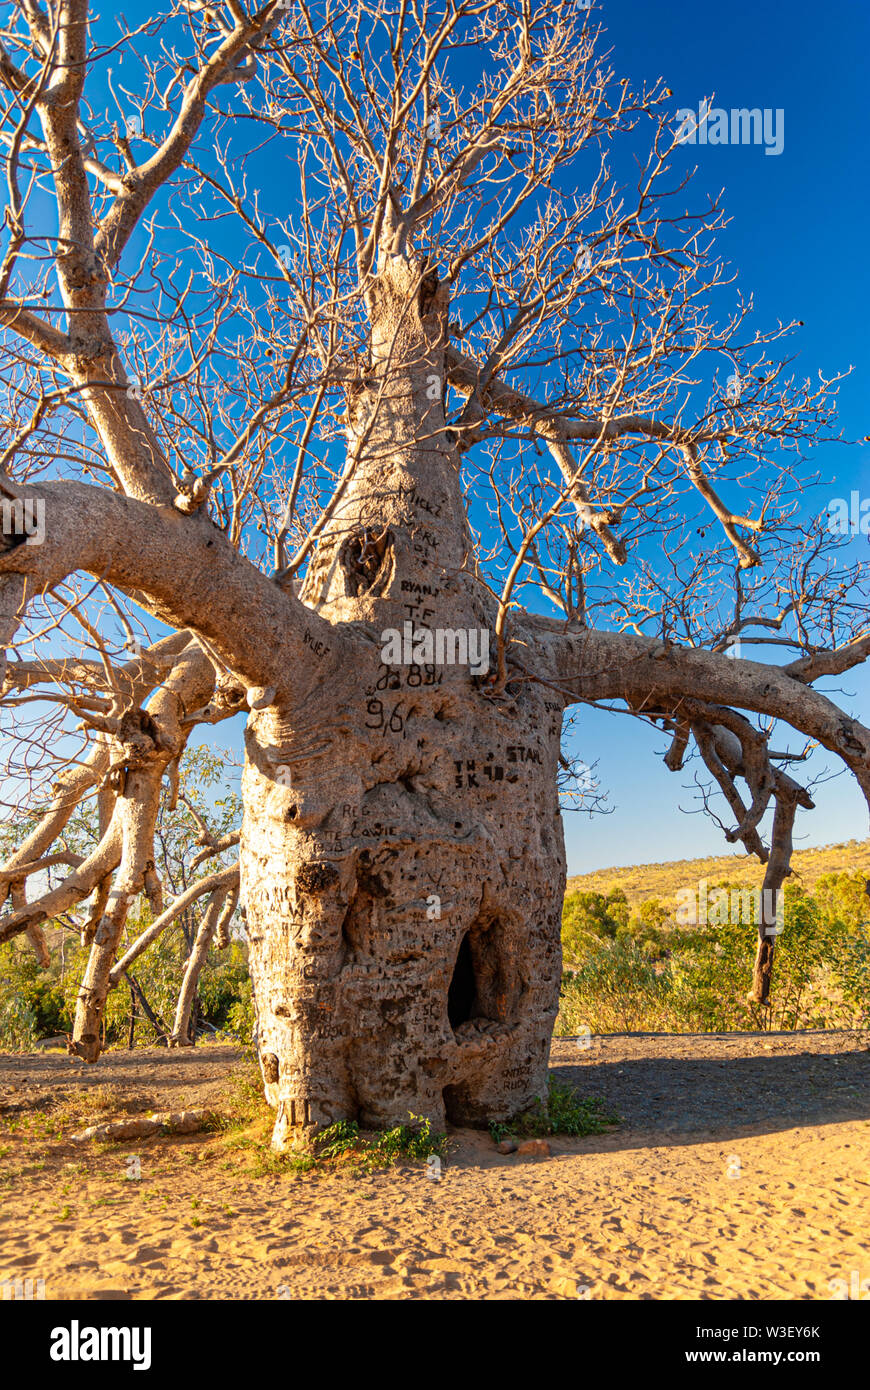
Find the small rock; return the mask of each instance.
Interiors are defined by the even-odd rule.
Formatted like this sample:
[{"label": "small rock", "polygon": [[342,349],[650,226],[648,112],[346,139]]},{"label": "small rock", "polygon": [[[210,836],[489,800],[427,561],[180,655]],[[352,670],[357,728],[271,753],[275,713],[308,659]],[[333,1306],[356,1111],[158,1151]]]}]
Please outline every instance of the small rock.
[{"label": "small rock", "polygon": [[546,1140],[540,1139],[529,1139],[520,1144],[517,1151],[520,1156],[539,1156],[543,1157],[550,1156],[551,1152],[550,1145]]},{"label": "small rock", "polygon": [[505,1155],[517,1152],[518,1147],[515,1141],[508,1139],[504,1139],[497,1144],[497,1152],[501,1154]]},{"label": "small rock", "polygon": [[84,1130],[69,1137],[75,1142],[94,1140],[102,1142],[147,1137],[160,1131],[161,1125],[158,1120],[149,1118],[104,1123],[90,1126]]},{"label": "small rock", "polygon": [[151,1136],[160,1132],[183,1134],[195,1133],[204,1128],[211,1118],[209,1110],[187,1110],[176,1112],[159,1112],[147,1117],[109,1122],[92,1126],[69,1137],[74,1141],[114,1141]]}]

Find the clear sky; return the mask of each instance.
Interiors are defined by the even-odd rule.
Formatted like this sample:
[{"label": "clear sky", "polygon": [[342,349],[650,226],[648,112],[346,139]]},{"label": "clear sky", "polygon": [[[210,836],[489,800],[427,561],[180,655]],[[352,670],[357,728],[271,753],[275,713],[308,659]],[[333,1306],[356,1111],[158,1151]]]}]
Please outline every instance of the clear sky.
[{"label": "clear sky", "polygon": [[[866,138],[870,7],[861,0],[834,0],[823,5],[806,0],[733,0],[726,5],[630,0],[604,0],[596,9],[607,30],[614,69],[636,81],[662,76],[674,94],[675,108],[697,108],[702,98],[715,96],[717,106],[784,110],[783,153],[767,156],[760,145],[697,145],[693,151],[701,187],[713,195],[724,189],[724,205],[733,220],[719,242],[744,291],[754,295],[759,325],[803,319],[796,376],[856,368],[840,392],[841,424],[847,438],[870,434],[868,390],[868,147]],[[565,818],[569,871],[728,852],[720,831],[705,816],[680,813],[698,807],[690,773],[670,774],[655,753],[663,751],[663,738],[630,718],[583,709],[570,748],[588,763],[599,760],[596,774],[614,812],[602,817],[571,812]],[[867,809],[855,784],[845,775],[816,788],[816,811],[798,813],[796,843],[807,847],[867,835]],[[862,498],[870,496],[870,444],[847,449],[825,445],[811,456],[816,468],[837,483],[808,497],[807,506],[825,507],[828,499],[858,489]],[[821,684],[858,718],[870,715],[870,677],[864,673]],[[799,774],[836,768],[829,755],[814,758]],[[849,543],[865,555],[869,537],[860,534]]]}]

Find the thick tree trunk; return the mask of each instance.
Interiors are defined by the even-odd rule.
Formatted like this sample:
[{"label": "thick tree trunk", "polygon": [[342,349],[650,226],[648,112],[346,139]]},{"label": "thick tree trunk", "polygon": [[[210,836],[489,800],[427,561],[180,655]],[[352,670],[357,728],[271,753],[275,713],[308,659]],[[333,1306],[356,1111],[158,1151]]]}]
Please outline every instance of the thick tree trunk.
[{"label": "thick tree trunk", "polygon": [[[274,1135],[277,1148],[341,1117],[376,1126],[407,1119],[409,1113],[479,1125],[514,1113],[545,1093],[549,1042],[558,1006],[561,967],[560,924],[565,868],[556,786],[559,714],[538,691],[525,685],[511,707],[488,706],[483,697],[463,699],[443,687],[399,691],[406,703],[401,731],[374,730],[371,742],[337,732],[328,715],[305,735],[319,735],[325,747],[316,764],[297,759],[288,730],[283,753],[293,770],[293,785],[274,785],[251,758],[245,772],[246,805],[242,865],[252,972],[258,1007],[259,1047],[267,1096],[278,1111]],[[338,761],[356,788],[338,786]],[[362,691],[362,714],[381,702]]]},{"label": "thick tree trunk", "polygon": [[[382,631],[494,631],[495,606],[489,592],[466,569],[471,549],[455,446],[446,431],[443,410],[445,305],[436,282],[397,256],[382,274],[373,306],[372,367],[348,398],[349,462],[341,505],[324,534],[306,577],[302,600],[328,620],[361,622],[373,637],[370,659],[333,677],[300,707],[254,710],[247,731],[241,873],[258,1021],[258,1044],[267,1097],[277,1111],[273,1142],[278,1149],[308,1140],[315,1129],[345,1117],[376,1127],[417,1115],[477,1125],[510,1115],[546,1093],[548,1044],[558,1006],[561,966],[560,923],[565,867],[556,783],[562,704],[545,686],[516,681],[499,700],[488,697],[486,678],[466,664],[381,662]],[[328,653],[311,643],[311,662],[328,664]]]}]

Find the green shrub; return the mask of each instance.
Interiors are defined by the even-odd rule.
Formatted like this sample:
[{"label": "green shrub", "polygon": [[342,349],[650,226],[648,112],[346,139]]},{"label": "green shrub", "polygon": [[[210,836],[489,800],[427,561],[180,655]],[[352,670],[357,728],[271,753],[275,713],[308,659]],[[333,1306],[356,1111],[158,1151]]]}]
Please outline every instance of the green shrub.
[{"label": "green shrub", "polygon": [[619,930],[627,925],[629,917],[629,906],[624,892],[618,888],[606,894],[595,892],[581,892],[569,894],[565,897],[562,915],[562,935],[563,949],[567,958],[572,959],[582,955],[597,938],[614,938]]},{"label": "green shrub", "polygon": [[515,1139],[558,1135],[577,1136],[600,1133],[619,1122],[617,1117],[599,1097],[581,1097],[572,1086],[558,1081],[554,1076],[549,1075],[547,1101],[539,1100],[536,1106],[505,1122],[493,1122],[488,1129],[495,1143],[508,1136]]},{"label": "green shrub", "polygon": [[796,884],[785,885],[783,930],[777,939],[772,992],[768,1008],[747,1000],[757,943],[754,925],[731,922],[667,928],[660,904],[651,898],[613,938],[588,931],[582,941],[575,929],[576,912],[570,917],[564,948],[572,966],[565,971],[557,1034],[568,1035],[640,1031],[687,1032],[865,1026],[870,1016],[870,904],[861,874],[831,874],[819,880],[812,895]]},{"label": "green shrub", "polygon": [[37,1028],[36,1013],[22,998],[7,997],[0,1005],[0,1049],[15,1052],[25,1052],[33,1050],[39,1036]]},{"label": "green shrub", "polygon": [[368,1171],[390,1166],[402,1159],[423,1163],[433,1155],[443,1159],[447,1151],[447,1134],[434,1132],[429,1119],[409,1113],[409,1122],[374,1134],[369,1138],[363,1137],[356,1121],[339,1121],[320,1132],[316,1141],[316,1156],[318,1161],[350,1160],[353,1165]]}]

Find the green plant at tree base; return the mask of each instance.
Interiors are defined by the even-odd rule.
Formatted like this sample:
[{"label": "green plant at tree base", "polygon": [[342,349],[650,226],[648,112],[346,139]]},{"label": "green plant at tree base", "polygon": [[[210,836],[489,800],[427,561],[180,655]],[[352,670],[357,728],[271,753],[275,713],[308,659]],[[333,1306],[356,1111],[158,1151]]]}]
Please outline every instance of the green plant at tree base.
[{"label": "green plant at tree base", "polygon": [[446,1134],[434,1131],[428,1118],[417,1116],[409,1111],[409,1123],[374,1133],[369,1137],[362,1135],[356,1121],[339,1121],[320,1132],[316,1140],[316,1158],[323,1161],[348,1160],[357,1168],[368,1171],[389,1167],[401,1160],[424,1163],[433,1155],[442,1159],[446,1158],[448,1138]]},{"label": "green plant at tree base", "polygon": [[[291,1175],[312,1171],[344,1171],[350,1174],[369,1173],[390,1167],[400,1160],[423,1164],[431,1155],[446,1158],[448,1139],[446,1134],[434,1131],[429,1119],[409,1113],[408,1122],[385,1130],[363,1133],[355,1120],[340,1120],[318,1132],[310,1152],[272,1153],[264,1141],[262,1129],[266,1124],[271,1131],[272,1112],[265,1098],[256,1054],[251,1049],[229,1079],[221,1106],[222,1117],[216,1126],[224,1131],[243,1131],[228,1142],[227,1148],[251,1149],[255,1160],[252,1176]],[[258,1136],[243,1133],[252,1123],[261,1127]]]},{"label": "green plant at tree base", "polygon": [[318,1137],[318,1152],[320,1157],[327,1160],[344,1156],[355,1149],[361,1142],[358,1124],[354,1121],[343,1120],[337,1122],[323,1130]]},{"label": "green plant at tree base", "polygon": [[550,1075],[546,1101],[539,1099],[537,1105],[508,1121],[494,1122],[489,1125],[490,1135],[496,1143],[506,1138],[518,1139],[562,1135],[573,1137],[601,1133],[619,1123],[619,1118],[600,1097],[581,1097],[573,1086],[559,1081]]}]

